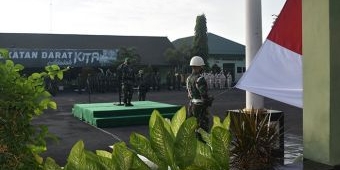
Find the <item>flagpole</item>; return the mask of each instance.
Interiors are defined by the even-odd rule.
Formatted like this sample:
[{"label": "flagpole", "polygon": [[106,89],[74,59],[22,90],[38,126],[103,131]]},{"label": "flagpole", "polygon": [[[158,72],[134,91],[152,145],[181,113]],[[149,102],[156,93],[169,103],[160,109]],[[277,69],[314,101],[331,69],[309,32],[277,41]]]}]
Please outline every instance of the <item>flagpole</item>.
[{"label": "flagpole", "polygon": [[[262,26],[261,5],[261,0],[246,0],[246,68],[248,69],[255,55],[262,44]],[[262,96],[246,91],[246,109],[250,109],[252,108],[256,109],[260,109],[264,108],[264,99]]]}]

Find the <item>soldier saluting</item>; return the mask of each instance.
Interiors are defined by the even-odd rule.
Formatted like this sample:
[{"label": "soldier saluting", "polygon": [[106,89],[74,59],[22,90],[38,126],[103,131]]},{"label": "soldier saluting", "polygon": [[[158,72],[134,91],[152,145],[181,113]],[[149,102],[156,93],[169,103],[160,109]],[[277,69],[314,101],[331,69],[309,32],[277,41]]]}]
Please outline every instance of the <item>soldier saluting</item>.
[{"label": "soldier saluting", "polygon": [[201,74],[203,67],[205,64],[203,60],[200,56],[193,56],[190,62],[190,65],[192,69],[192,71],[191,75],[187,78],[186,83],[188,95],[189,101],[190,99],[188,110],[188,117],[195,116],[197,119],[198,126],[208,132],[209,130],[209,116],[207,108],[212,105],[213,98],[208,96],[208,87],[207,83],[205,79]]}]

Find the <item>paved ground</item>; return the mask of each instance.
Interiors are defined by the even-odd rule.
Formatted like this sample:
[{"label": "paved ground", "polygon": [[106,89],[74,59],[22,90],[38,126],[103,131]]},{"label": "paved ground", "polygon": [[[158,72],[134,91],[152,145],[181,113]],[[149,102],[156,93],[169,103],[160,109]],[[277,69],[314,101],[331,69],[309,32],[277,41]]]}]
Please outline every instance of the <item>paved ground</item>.
[{"label": "paved ground", "polygon": [[[71,110],[75,103],[104,102],[118,102],[117,93],[97,93],[90,96],[87,93],[79,94],[75,92],[61,92],[53,99],[57,102],[58,108],[56,111],[50,110],[38,118],[34,119],[34,124],[44,124],[48,126],[50,132],[54,134],[59,138],[59,142],[54,142],[49,139],[47,143],[48,151],[42,155],[45,157],[52,157],[60,165],[65,165],[67,157],[73,145],[79,140],[83,140],[85,144],[85,148],[93,151],[98,149],[111,151],[108,146],[118,141],[124,141],[128,143],[130,132],[136,132],[147,136],[148,130],[148,126],[131,126],[111,128],[106,128],[100,129],[87,124],[72,116]],[[285,126],[285,163],[290,163],[298,156],[302,154],[302,109],[298,108],[272,100],[265,98],[265,108],[270,109],[279,110],[284,112]],[[210,109],[212,114],[223,118],[227,110],[240,109],[245,107],[245,91],[234,89],[229,91],[223,90],[211,90],[210,94],[214,95],[215,99],[213,105]],[[187,94],[184,90],[180,91],[174,91],[163,90],[159,91],[152,91],[147,94],[147,100],[167,103],[172,104],[183,105],[187,104]],[[134,101],[138,97],[134,94]]]}]

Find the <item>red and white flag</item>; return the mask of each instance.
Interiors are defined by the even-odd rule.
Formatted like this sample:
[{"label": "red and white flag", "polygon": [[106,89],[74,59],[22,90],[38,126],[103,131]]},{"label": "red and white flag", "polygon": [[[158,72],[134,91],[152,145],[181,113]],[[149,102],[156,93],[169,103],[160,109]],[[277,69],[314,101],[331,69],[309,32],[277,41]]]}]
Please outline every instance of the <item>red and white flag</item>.
[{"label": "red and white flag", "polygon": [[255,56],[250,66],[238,82],[236,86],[237,88],[241,89],[276,100],[295,106],[302,108],[303,106],[303,91],[302,56],[302,0],[287,0],[274,24],[272,29],[267,38]]}]

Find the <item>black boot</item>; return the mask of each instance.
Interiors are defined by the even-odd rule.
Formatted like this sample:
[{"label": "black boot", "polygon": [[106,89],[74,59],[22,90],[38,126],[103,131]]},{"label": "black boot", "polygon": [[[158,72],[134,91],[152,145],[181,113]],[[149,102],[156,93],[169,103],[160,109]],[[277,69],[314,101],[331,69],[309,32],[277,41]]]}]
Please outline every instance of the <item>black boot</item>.
[{"label": "black boot", "polygon": [[131,103],[131,99],[128,99],[126,104],[124,105],[127,106],[133,106]]}]

